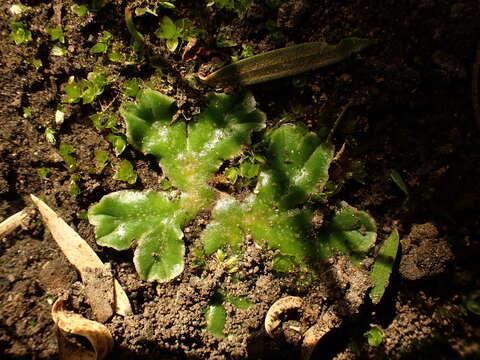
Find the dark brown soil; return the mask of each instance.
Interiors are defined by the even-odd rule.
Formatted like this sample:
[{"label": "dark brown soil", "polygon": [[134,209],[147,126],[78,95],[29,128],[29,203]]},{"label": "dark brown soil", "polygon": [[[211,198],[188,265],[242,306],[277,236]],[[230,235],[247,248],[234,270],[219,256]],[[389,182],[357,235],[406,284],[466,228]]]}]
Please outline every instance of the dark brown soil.
[{"label": "dark brown soil", "polygon": [[[138,28],[145,36],[146,60],[133,66],[109,61],[107,56],[89,52],[104,29],[112,33],[114,43],[126,50],[131,39],[122,17],[127,0],[111,0],[100,10],[81,18],[71,13],[72,0],[24,1],[32,9],[20,15],[12,15],[9,9],[17,1],[5,0],[0,6],[0,221],[29,205],[28,194],[40,196],[91,245],[123,285],[133,305],[134,315],[123,318],[117,315],[106,323],[116,340],[112,359],[293,359],[299,356],[296,333],[286,334],[290,343],[272,341],[263,328],[265,314],[273,302],[286,295],[300,295],[318,312],[335,311],[344,323],[325,337],[316,351],[327,359],[480,359],[480,317],[465,307],[467,297],[480,289],[480,213],[480,136],[472,106],[472,68],[480,37],[480,2],[473,0],[376,1],[372,0],[342,1],[326,0],[280,1],[277,10],[258,0],[242,19],[232,12],[204,6],[208,1],[176,1],[177,11],[159,9],[160,17],[166,14],[175,19],[186,17],[207,31],[199,42],[203,50],[195,60],[181,61],[181,49],[171,54],[154,34],[159,20],[150,14],[134,18]],[[104,195],[122,189],[160,189],[161,171],[154,159],[129,148],[118,158],[107,141],[108,130],[96,130],[88,116],[107,108],[118,115],[119,104],[127,97],[120,92],[123,81],[136,76],[177,100],[179,112],[190,118],[204,104],[207,87],[190,88],[187,75],[239,55],[247,43],[258,53],[291,44],[321,40],[334,43],[351,36],[376,39],[378,44],[339,64],[310,73],[250,87],[260,107],[267,115],[269,127],[281,121],[304,123],[316,132],[329,127],[348,103],[350,108],[334,139],[337,150],[345,145],[344,152],[331,170],[332,180],[343,186],[328,202],[331,208],[339,199],[370,213],[377,222],[379,244],[396,226],[401,234],[401,251],[384,298],[375,307],[365,295],[370,285],[367,274],[341,256],[318,266],[319,276],[305,287],[298,287],[298,276],[275,277],[269,267],[272,253],[246,241],[244,258],[238,263],[237,281],[232,281],[227,268],[210,257],[203,272],[194,266],[193,248],[199,246],[196,234],[209,222],[209,213],[203,214],[185,230],[188,253],[184,273],[168,283],[141,282],[131,262],[131,251],[118,252],[96,245],[92,227],[85,218],[86,211]],[[0,353],[4,359],[56,359],[57,347],[50,311],[52,300],[63,293],[71,294],[72,306],[82,309],[87,304],[81,281],[35,214],[29,223],[0,240]],[[102,65],[112,82],[92,104],[63,104],[64,86],[70,76],[84,79],[97,63]],[[226,302],[227,320],[224,338],[217,338],[205,330],[205,309],[219,287],[234,296],[245,296],[254,305],[241,310]],[[134,185],[112,179],[115,167],[123,158],[133,162],[139,179]],[[33,41],[17,46],[10,37],[10,22],[21,21],[32,31]],[[54,56],[49,53],[54,44],[46,30],[60,25],[64,29],[66,55]],[[76,170],[69,171],[58,151],[62,141],[75,148]],[[384,329],[383,344],[370,347],[364,335],[372,323]],[[285,324],[307,328],[317,321],[314,315],[292,314]],[[108,151],[109,163],[101,173],[95,172],[95,149]],[[214,37],[221,27],[238,46],[217,48]],[[398,171],[408,187],[408,198],[391,179],[391,170]],[[46,141],[45,128],[55,129],[56,143]],[[82,190],[76,198],[69,192],[74,178]],[[60,108],[66,115],[63,123],[55,123],[55,113]],[[50,170],[46,179],[36,174],[39,167]],[[43,62],[38,71],[31,63],[36,58]],[[141,0],[134,3],[140,7],[156,2]],[[23,117],[26,106],[33,112],[30,118]]]}]

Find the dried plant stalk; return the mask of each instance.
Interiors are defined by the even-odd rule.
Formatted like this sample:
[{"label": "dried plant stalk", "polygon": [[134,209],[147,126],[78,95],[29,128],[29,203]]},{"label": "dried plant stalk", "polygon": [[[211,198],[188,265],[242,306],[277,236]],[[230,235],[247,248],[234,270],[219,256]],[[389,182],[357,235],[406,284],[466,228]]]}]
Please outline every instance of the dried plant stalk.
[{"label": "dried plant stalk", "polygon": [[28,214],[26,210],[27,209],[24,209],[19,212],[18,212],[4,220],[4,221],[0,223],[0,238],[8,234],[15,229],[21,225],[23,221],[27,218]]},{"label": "dried plant stalk", "polygon": [[[108,329],[101,323],[87,319],[80,315],[67,310],[65,306],[65,298],[59,298],[54,303],[52,309],[52,317],[55,324],[58,328],[59,355],[61,360],[83,360],[88,359],[97,360],[101,360],[106,357],[113,347],[113,338]],[[83,348],[76,344],[69,341],[65,334],[81,336],[87,339],[93,347],[93,351]]]},{"label": "dried plant stalk", "polygon": [[[102,272],[105,270],[105,266],[97,255],[84,239],[83,239],[49,207],[41,200],[35,196],[31,195],[32,200],[40,212],[47,228],[51,232],[53,237],[67,258],[78,271],[83,279],[89,276],[93,269],[97,269]],[[114,280],[115,312],[120,315],[124,316],[132,313],[131,305],[127,296],[123,289],[116,279]]]}]

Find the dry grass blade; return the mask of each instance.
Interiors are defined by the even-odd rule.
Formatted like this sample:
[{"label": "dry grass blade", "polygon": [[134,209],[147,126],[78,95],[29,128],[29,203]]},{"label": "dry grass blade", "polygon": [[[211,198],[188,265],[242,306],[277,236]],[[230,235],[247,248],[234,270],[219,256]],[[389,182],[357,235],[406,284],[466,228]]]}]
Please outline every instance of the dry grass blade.
[{"label": "dry grass blade", "polygon": [[[113,339],[108,329],[101,323],[87,319],[80,315],[65,309],[65,298],[59,298],[54,303],[52,309],[52,317],[55,324],[60,331],[58,333],[59,351],[60,359],[77,360],[91,359],[100,360],[104,359],[112,349],[113,345]],[[87,339],[93,347],[93,351],[83,348],[76,344],[69,341],[65,334],[81,336]]]},{"label": "dry grass blade", "polygon": [[249,85],[268,81],[309,71],[341,61],[371,45],[375,40],[356,38],[346,38],[336,45],[331,45],[324,42],[312,42],[295,45],[271,51],[250,57],[224,67],[205,77],[200,77],[201,81],[210,86],[220,86]]},{"label": "dry grass blade", "polygon": [[6,235],[22,224],[23,220],[25,220],[28,216],[26,209],[24,209],[19,212],[18,212],[4,220],[4,221],[0,223],[0,238]]},{"label": "dry grass blade", "polygon": [[[32,200],[40,212],[47,228],[48,228],[54,239],[68,259],[80,273],[83,279],[87,278],[93,269],[97,269],[101,272],[105,272],[105,266],[98,256],[84,240],[48,206],[41,200],[35,196],[31,195]],[[114,288],[115,310],[116,313],[124,316],[132,313],[130,302],[126,294],[117,280],[114,280]]]}]

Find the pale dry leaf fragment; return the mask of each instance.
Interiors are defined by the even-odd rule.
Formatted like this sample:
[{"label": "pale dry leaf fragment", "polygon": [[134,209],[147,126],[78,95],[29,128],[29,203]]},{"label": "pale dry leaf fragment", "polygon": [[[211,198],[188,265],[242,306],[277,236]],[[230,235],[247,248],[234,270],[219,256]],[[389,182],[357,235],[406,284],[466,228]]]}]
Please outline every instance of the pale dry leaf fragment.
[{"label": "pale dry leaf fragment", "polygon": [[21,226],[22,222],[28,217],[28,213],[26,209],[21,210],[21,211],[14,214],[6,219],[2,222],[0,224],[0,238],[8,234],[15,229],[20,226]]},{"label": "pale dry leaf fragment", "polygon": [[[101,323],[87,319],[80,315],[67,310],[65,306],[65,298],[59,298],[54,303],[52,309],[52,317],[54,322],[58,329],[59,356],[61,360],[101,360],[105,358],[111,350],[113,346],[113,339],[108,329]],[[93,351],[82,347],[77,344],[70,342],[66,336],[67,334],[80,336],[86,338],[93,347]]]},{"label": "pale dry leaf fragment", "polygon": [[[80,235],[76,232],[49,207],[41,200],[32,194],[31,196],[32,200],[40,212],[44,221],[46,226],[66,257],[79,272],[84,281],[90,277],[88,273],[97,268],[101,274],[105,271],[105,266],[98,256]],[[125,316],[132,313],[131,305],[127,296],[123,289],[116,279],[114,281],[114,300],[115,312],[120,315]],[[99,301],[94,297],[89,297],[90,303]],[[100,319],[105,315],[99,315]],[[91,309],[95,310],[94,305]]]}]

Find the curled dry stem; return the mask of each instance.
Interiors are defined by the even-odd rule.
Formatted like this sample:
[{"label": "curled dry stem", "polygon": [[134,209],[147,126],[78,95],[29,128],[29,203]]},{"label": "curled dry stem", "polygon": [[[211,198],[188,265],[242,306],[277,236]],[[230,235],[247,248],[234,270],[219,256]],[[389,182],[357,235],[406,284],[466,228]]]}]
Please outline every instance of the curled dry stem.
[{"label": "curled dry stem", "polygon": [[[330,311],[325,311],[320,317],[316,324],[310,327],[303,335],[303,340],[301,346],[301,359],[306,360],[310,359],[315,347],[324,335],[334,328],[340,325],[341,320],[337,315]],[[308,309],[302,298],[294,296],[288,296],[278,300],[271,306],[266,315],[265,322],[265,327],[266,331],[270,337],[275,338],[274,332],[280,325],[282,321],[280,318],[281,315],[290,310],[295,310],[295,309],[306,312]]]}]

